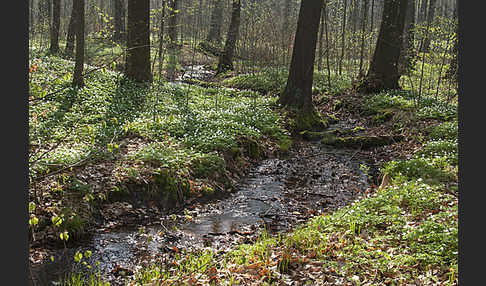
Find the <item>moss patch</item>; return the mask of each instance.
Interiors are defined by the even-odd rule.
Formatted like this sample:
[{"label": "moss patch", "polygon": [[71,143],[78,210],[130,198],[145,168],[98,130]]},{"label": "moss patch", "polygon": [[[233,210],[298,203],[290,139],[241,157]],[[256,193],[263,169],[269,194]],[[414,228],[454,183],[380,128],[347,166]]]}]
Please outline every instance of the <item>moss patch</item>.
[{"label": "moss patch", "polygon": [[331,145],[337,147],[359,148],[363,148],[363,149],[379,147],[385,145],[389,145],[402,140],[404,136],[366,136],[344,137],[337,137],[331,133],[327,133],[321,140],[321,144]]},{"label": "moss patch", "polygon": [[321,131],[325,129],[330,125],[327,119],[321,117],[319,113],[314,109],[310,112],[300,111],[294,112],[295,116],[294,117],[291,125],[291,129],[299,133],[303,131],[312,131],[317,132]]}]

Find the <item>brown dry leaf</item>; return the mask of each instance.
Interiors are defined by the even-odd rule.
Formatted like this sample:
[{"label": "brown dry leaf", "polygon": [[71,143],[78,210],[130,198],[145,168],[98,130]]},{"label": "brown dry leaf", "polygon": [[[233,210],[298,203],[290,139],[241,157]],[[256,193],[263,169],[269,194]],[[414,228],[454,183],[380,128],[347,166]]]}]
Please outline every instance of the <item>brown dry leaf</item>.
[{"label": "brown dry leaf", "polygon": [[251,269],[255,269],[261,267],[262,263],[263,262],[255,262],[257,263],[250,264],[246,266],[246,268]]},{"label": "brown dry leaf", "polygon": [[259,271],[259,275],[262,276],[266,275],[269,271],[267,268],[264,268]]},{"label": "brown dry leaf", "polygon": [[208,271],[208,275],[211,276],[215,275],[216,273],[217,275],[217,271],[216,266],[215,268],[214,266],[210,268],[206,271]]}]

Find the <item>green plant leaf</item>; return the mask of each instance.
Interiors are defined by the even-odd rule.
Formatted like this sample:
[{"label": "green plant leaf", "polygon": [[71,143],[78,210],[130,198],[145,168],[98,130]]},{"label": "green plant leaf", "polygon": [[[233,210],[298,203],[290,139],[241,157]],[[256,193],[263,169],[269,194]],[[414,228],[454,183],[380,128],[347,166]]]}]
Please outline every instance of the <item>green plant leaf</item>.
[{"label": "green plant leaf", "polygon": [[35,210],[36,206],[36,204],[32,202],[29,202],[29,212],[33,212]]},{"label": "green plant leaf", "polygon": [[75,263],[76,262],[78,262],[79,263],[82,259],[83,258],[83,254],[81,252],[77,251],[74,256]]},{"label": "green plant leaf", "polygon": [[38,218],[34,216],[34,218],[33,216],[30,220],[29,218],[29,225],[33,226],[37,225],[39,220],[38,219]]}]

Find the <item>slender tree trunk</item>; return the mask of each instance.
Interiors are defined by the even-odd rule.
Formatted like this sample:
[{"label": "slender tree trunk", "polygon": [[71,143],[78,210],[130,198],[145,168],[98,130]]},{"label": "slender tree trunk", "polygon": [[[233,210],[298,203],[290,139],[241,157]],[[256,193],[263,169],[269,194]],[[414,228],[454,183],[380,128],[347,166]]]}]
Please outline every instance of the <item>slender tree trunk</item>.
[{"label": "slender tree trunk", "polygon": [[178,0],[169,0],[169,7],[168,30],[169,43],[168,47],[169,55],[169,60],[167,68],[167,78],[170,80],[174,80],[176,76],[177,56],[178,49],[177,40],[177,29],[178,15],[176,11],[177,9]]},{"label": "slender tree trunk", "polygon": [[330,52],[329,43],[328,22],[327,2],[327,0],[324,0],[323,3],[323,12],[324,22],[324,26],[326,37],[326,60],[328,76],[328,86],[330,89],[331,85],[331,78],[330,65],[329,56]]},{"label": "slender tree trunk", "polygon": [[[179,42],[183,47],[184,39],[184,27],[183,22],[184,24],[184,20],[183,18],[184,14],[181,13],[180,17],[179,15],[179,32],[180,36],[179,38]],[[184,4],[186,2],[182,1],[178,1],[178,9],[180,12],[185,11]]]},{"label": "slender tree trunk", "polygon": [[40,32],[39,30],[40,38],[40,48],[41,50],[44,46],[44,39],[46,26],[49,24],[46,25],[46,20],[48,12],[47,9],[47,1],[45,0],[39,0],[38,2],[39,16]]},{"label": "slender tree trunk", "polygon": [[371,0],[371,6],[370,25],[370,31],[371,39],[369,43],[369,61],[371,61],[373,53],[372,51],[372,47],[374,36],[374,28],[375,16],[375,0]]},{"label": "slender tree trunk", "polygon": [[452,50],[452,57],[449,63],[449,67],[446,73],[446,77],[453,80],[457,81],[458,77],[458,44],[459,26],[457,22],[457,7],[454,7],[453,14],[453,18],[455,21],[456,28],[455,29],[455,34],[454,42]]},{"label": "slender tree trunk", "polygon": [[414,40],[414,34],[415,20],[414,22],[415,14],[415,0],[409,0],[408,4],[405,19],[404,30],[403,45],[399,61],[399,72],[401,75],[406,74],[413,68],[415,55]]},{"label": "slender tree trunk", "polygon": [[158,74],[160,80],[162,77],[163,56],[163,47],[164,39],[165,19],[166,1],[162,0],[161,17],[160,22],[159,41],[158,58],[159,56],[158,70]]},{"label": "slender tree trunk", "polygon": [[[353,35],[356,32],[357,26],[359,19],[359,9],[358,5],[359,5],[357,0],[354,0],[350,3],[352,3],[352,8],[350,17]],[[362,1],[364,0],[360,0]]]},{"label": "slender tree trunk", "polygon": [[339,61],[339,65],[338,70],[339,75],[342,75],[342,64],[344,59],[345,53],[345,36],[346,20],[347,4],[347,0],[343,0],[344,2],[344,11],[342,27],[342,34],[341,53]]},{"label": "slender tree trunk", "polygon": [[369,4],[369,0],[363,0],[363,13],[362,26],[361,33],[362,31],[361,40],[360,57],[358,78],[361,78],[363,75],[363,67],[364,57],[365,41],[365,37],[367,20],[368,8]]},{"label": "slender tree trunk", "polygon": [[[321,14],[320,19],[321,21],[319,27],[319,40],[318,59],[318,64],[317,68],[319,72],[320,71],[322,70],[322,66],[323,48],[323,40],[325,15],[324,14],[324,10],[325,9],[321,8]],[[327,54],[327,49],[326,52]]]},{"label": "slender tree trunk", "polygon": [[73,78],[73,85],[80,87],[84,86],[84,78],[83,74],[84,64],[84,50],[85,42],[84,38],[85,30],[85,0],[74,0],[73,4],[73,8],[76,12],[75,14],[76,18],[75,22],[76,40],[76,51],[75,64]]},{"label": "slender tree trunk", "polygon": [[29,18],[30,36],[31,41],[34,37],[35,18],[34,15],[34,0],[29,0]]},{"label": "slender tree trunk", "polygon": [[358,86],[358,91],[369,93],[390,89],[399,89],[399,81],[400,75],[398,71],[398,62],[402,46],[405,14],[408,2],[408,0],[385,0],[380,29],[374,55],[367,74],[363,81]]},{"label": "slender tree trunk", "polygon": [[223,54],[220,56],[218,65],[217,72],[218,73],[224,72],[228,70],[233,70],[233,61],[236,44],[238,38],[240,22],[241,0],[233,0],[231,20],[226,40]]},{"label": "slender tree trunk", "polygon": [[292,56],[287,83],[284,91],[280,94],[279,101],[281,105],[297,109],[303,112],[311,112],[315,110],[312,102],[312,90],[314,67],[315,51],[316,47],[319,23],[322,5],[323,0],[306,0],[301,2]]},{"label": "slender tree trunk", "polygon": [[53,13],[52,21],[50,37],[50,52],[54,54],[59,52],[59,40],[60,20],[61,4],[61,0],[53,0],[53,8],[52,15]]},{"label": "slender tree trunk", "polygon": [[207,36],[207,40],[208,42],[217,43],[221,43],[221,30],[223,19],[223,0],[213,0],[213,7],[211,13],[211,17],[210,28],[209,32]]},{"label": "slender tree trunk", "polygon": [[422,23],[426,21],[427,9],[427,4],[429,0],[421,0],[421,7],[418,13],[418,23]]},{"label": "slender tree trunk", "polygon": [[45,0],[46,4],[47,14],[48,20],[48,24],[51,25],[52,23],[52,1],[54,0]]},{"label": "slender tree trunk", "polygon": [[73,4],[70,19],[68,27],[68,31],[66,41],[65,54],[70,57],[72,57],[74,53],[75,37],[76,33],[75,28],[76,30],[76,20],[77,16],[76,15],[76,11],[74,3]]},{"label": "slender tree trunk", "polygon": [[284,64],[287,65],[288,61],[288,57],[290,53],[291,35],[289,27],[290,26],[290,22],[291,4],[292,4],[291,0],[285,0],[285,2],[283,12],[282,33],[284,41],[284,47],[285,59]]},{"label": "slender tree trunk", "polygon": [[[436,0],[429,0],[428,13],[427,20],[428,24],[427,24],[429,27],[432,26],[432,22],[434,21],[435,13],[435,8]],[[429,51],[430,43],[431,39],[430,41],[429,33],[426,33],[425,39],[424,40],[420,49],[421,52],[427,52]]]},{"label": "slender tree trunk", "polygon": [[121,43],[125,41],[125,9],[123,0],[114,0],[114,28],[113,41],[117,43]]},{"label": "slender tree trunk", "polygon": [[150,0],[128,0],[128,23],[127,48],[126,71],[126,76],[133,80],[141,82],[147,81],[151,82],[153,79],[150,66],[150,49],[149,32]]}]

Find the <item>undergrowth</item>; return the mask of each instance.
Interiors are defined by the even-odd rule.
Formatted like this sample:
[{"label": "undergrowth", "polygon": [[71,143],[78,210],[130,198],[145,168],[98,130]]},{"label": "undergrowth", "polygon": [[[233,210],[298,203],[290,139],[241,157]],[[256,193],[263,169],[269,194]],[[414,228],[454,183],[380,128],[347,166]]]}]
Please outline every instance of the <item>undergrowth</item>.
[{"label": "undergrowth", "polygon": [[[409,284],[432,285],[458,285],[458,207],[457,192],[457,119],[435,124],[427,130],[422,130],[425,137],[422,148],[410,159],[390,161],[380,170],[390,176],[390,183],[376,190],[367,190],[361,199],[333,213],[315,217],[287,234],[271,235],[263,232],[255,242],[238,246],[226,253],[216,253],[209,251],[188,253],[175,259],[172,265],[154,265],[150,268],[144,268],[137,275],[136,284],[141,285],[154,282],[169,285],[180,283],[191,283],[231,285],[247,285],[255,282],[261,285],[280,285],[298,280],[304,283],[316,284],[343,285],[350,282],[354,285],[402,285]],[[402,96],[387,98],[382,94],[371,100],[371,109],[379,110],[392,107],[413,108],[413,102]]]},{"label": "undergrowth", "polygon": [[[75,228],[69,224],[51,225],[50,218],[59,216],[65,207],[70,206],[72,217],[82,213],[83,225],[87,225],[94,201],[103,201],[110,197],[108,193],[127,189],[122,185],[132,180],[145,184],[155,181],[170,189],[175,184],[187,190],[211,193],[214,188],[213,183],[219,183],[221,188],[228,187],[225,154],[246,148],[245,142],[249,140],[262,144],[267,141],[287,143],[289,136],[282,126],[282,119],[274,109],[275,99],[264,97],[255,92],[240,92],[219,88],[207,88],[156,81],[152,84],[143,84],[130,81],[120,73],[104,68],[85,66],[85,87],[76,89],[71,85],[74,62],[58,57],[34,51],[30,59],[29,88],[29,178],[32,185],[29,194],[29,202],[36,206],[30,214],[30,224],[32,233],[50,227],[64,240],[70,234],[81,231],[78,223]],[[98,178],[109,177],[109,185],[77,176],[77,172],[90,165],[104,167],[107,171],[98,174]],[[83,188],[82,192],[77,191],[72,182],[77,180]],[[47,208],[42,204],[47,201],[52,206]],[[71,221],[66,215],[65,222]]]}]

